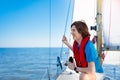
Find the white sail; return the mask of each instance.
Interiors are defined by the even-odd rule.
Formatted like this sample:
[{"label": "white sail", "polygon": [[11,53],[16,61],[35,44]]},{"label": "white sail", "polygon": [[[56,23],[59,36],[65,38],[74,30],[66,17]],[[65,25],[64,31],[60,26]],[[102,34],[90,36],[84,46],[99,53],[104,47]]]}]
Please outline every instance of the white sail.
[{"label": "white sail", "polygon": [[96,0],[74,0],[74,5],[73,18],[73,22],[76,21],[81,20],[85,20],[85,21],[88,25],[89,26],[93,25],[95,23],[96,9]]},{"label": "white sail", "polygon": [[103,14],[102,13],[103,17],[102,15],[103,21],[102,19],[103,22],[103,31],[104,41],[104,45],[105,49],[112,50],[120,50],[120,33],[119,29],[120,25],[120,0],[103,0],[103,9],[102,7],[103,12],[102,10]]}]

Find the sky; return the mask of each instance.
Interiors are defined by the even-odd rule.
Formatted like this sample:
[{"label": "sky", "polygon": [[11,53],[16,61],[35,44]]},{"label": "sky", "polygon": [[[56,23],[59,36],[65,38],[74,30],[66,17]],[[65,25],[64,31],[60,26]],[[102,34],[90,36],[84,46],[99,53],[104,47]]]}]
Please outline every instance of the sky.
[{"label": "sky", "polygon": [[[74,0],[0,0],[0,47],[61,47],[62,45],[62,36],[65,34],[68,39],[70,38],[70,27],[71,23],[75,20],[85,20],[90,30],[90,26],[94,26],[96,24],[95,20],[96,14],[96,0],[76,0],[74,3]],[[118,29],[120,18],[119,13],[120,15],[120,6],[119,4],[120,0],[103,0],[103,8],[102,19],[104,35],[104,40],[106,44],[107,45],[111,44],[113,45],[120,44],[119,39],[119,29]],[[91,35],[95,33],[94,32],[92,33],[91,31]],[[110,16],[111,14],[111,18]]]},{"label": "sky", "polygon": [[[70,26],[72,18],[73,0],[0,0],[0,47],[61,47],[62,43],[62,37],[65,33],[65,35],[70,35]],[[69,6],[70,4],[70,8]]]}]

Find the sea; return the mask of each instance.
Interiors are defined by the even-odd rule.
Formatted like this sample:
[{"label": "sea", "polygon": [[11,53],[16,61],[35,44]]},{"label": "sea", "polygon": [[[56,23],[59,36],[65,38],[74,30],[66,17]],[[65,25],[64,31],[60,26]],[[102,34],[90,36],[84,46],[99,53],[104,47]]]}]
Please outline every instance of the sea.
[{"label": "sea", "polygon": [[[67,48],[61,48],[57,47],[51,48],[45,47],[42,47],[38,48],[0,48],[0,80],[56,80],[56,79],[62,71],[63,72],[66,68],[67,67],[63,64],[68,60],[69,56],[69,49]],[[110,59],[106,59],[105,63],[103,65],[104,73],[109,77],[115,80],[120,80],[120,64],[118,63],[119,64],[110,64],[110,62],[112,63],[112,60]],[[113,58],[113,62],[113,63],[117,62],[120,62],[120,54],[116,54],[118,55],[117,56],[108,56],[109,54],[107,53],[107,58],[111,58],[111,57]],[[60,62],[59,63],[58,56],[60,60]],[[116,61],[114,61],[114,60],[118,60]],[[62,63],[62,68],[61,66]],[[107,63],[108,61],[108,65]],[[119,58],[118,56],[119,55]],[[116,59],[117,58],[119,59]]]}]

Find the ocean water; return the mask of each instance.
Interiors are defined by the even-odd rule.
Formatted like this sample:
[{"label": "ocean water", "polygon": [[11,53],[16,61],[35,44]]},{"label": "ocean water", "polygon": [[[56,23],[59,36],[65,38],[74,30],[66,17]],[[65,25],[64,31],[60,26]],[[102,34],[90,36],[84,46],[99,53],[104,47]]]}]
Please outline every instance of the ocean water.
[{"label": "ocean water", "polygon": [[[57,66],[57,57],[60,56],[62,57],[62,61],[65,62],[68,58],[69,54],[66,54],[70,52],[69,51],[67,48],[35,48],[0,48],[0,80],[56,80],[56,78],[60,72],[61,72],[66,69],[64,65],[62,70],[61,70],[60,66]],[[105,72],[107,76],[114,78],[114,80],[120,80],[120,65],[104,64],[103,66],[104,72]]]},{"label": "ocean water", "polygon": [[[60,69],[59,66],[57,68],[57,56],[61,56],[60,52],[61,52],[62,49],[62,52],[67,51],[69,50],[66,48],[60,49],[62,48],[0,48],[0,80],[49,80],[50,77],[51,80],[55,80],[59,69]],[[67,59],[67,57],[66,53],[64,57],[61,57],[65,59],[65,56]]]}]

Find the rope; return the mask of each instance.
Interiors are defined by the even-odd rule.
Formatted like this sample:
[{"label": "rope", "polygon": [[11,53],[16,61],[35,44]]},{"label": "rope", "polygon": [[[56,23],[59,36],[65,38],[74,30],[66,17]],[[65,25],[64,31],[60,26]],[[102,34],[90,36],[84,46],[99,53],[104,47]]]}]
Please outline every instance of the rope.
[{"label": "rope", "polygon": [[[65,35],[67,27],[68,18],[69,16],[70,8],[71,0],[69,2],[69,4],[67,14],[65,26],[64,33],[63,35]],[[63,42],[62,44],[60,53],[60,57],[62,61],[62,57],[63,47]]]}]

